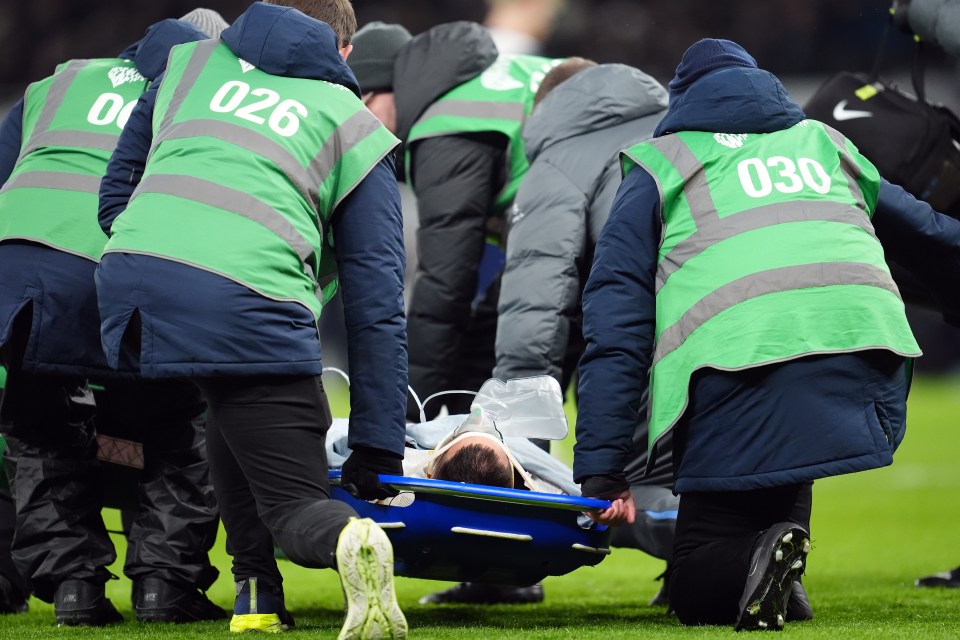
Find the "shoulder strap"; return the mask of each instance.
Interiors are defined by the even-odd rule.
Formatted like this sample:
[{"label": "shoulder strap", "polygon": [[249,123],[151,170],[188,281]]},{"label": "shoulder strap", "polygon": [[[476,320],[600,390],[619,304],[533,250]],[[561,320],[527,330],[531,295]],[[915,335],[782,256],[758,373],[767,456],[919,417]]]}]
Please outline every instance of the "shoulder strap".
[{"label": "shoulder strap", "polygon": [[925,46],[919,35],[912,32],[908,22],[907,12],[910,2],[902,2],[898,0],[893,0],[888,12],[890,18],[886,21],[880,40],[871,73],[871,79],[875,81],[879,79],[879,74],[884,52],[888,39],[891,25],[895,23],[901,31],[910,34],[916,45],[911,71],[911,77],[912,85],[918,101],[926,103],[925,94]]},{"label": "shoulder strap", "polygon": [[923,42],[917,34],[913,36],[916,43],[914,58],[911,70],[911,79],[918,101],[926,103],[925,94],[925,53],[926,49]]},{"label": "shoulder strap", "polygon": [[882,34],[880,38],[870,75],[871,80],[877,81],[879,73],[889,35],[891,25],[895,20],[898,2],[895,0],[889,10],[889,19],[886,20]]}]

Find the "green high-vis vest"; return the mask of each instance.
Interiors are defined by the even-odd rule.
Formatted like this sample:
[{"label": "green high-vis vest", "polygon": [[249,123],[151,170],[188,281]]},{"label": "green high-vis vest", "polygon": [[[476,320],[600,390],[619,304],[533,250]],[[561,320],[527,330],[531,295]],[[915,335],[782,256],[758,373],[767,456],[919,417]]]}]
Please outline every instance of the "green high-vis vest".
[{"label": "green high-vis vest", "polygon": [[[525,119],[531,113],[536,92],[546,74],[564,60],[522,55],[501,54],[491,66],[478,76],[460,85],[441,97],[426,110],[412,127],[408,139],[408,149],[413,142],[427,138],[467,133],[490,132],[503,133],[509,140],[509,175],[503,188],[495,197],[491,214],[501,217],[513,201],[523,177],[529,166],[524,149],[522,130]],[[406,165],[410,166],[409,151]]]},{"label": "green high-vis vest", "polygon": [[194,266],[236,281],[270,299],[301,302],[318,317],[324,302],[335,293],[336,280],[330,217],[337,206],[398,143],[351,90],[331,82],[269,75],[234,55],[225,44],[210,40],[174,47],[155,103],[152,147],[144,175],[126,210],[116,219],[105,251],[147,254]]},{"label": "green high-vis vest", "polygon": [[24,101],[22,144],[19,156],[11,175],[0,191],[0,240],[26,240],[97,261],[107,240],[97,221],[98,197],[100,181],[121,131],[148,81],[138,73],[132,62],[118,59],[71,60],[59,66],[53,75],[28,87]]},{"label": "green high-vis vest", "polygon": [[871,222],[880,184],[878,172],[841,134],[821,123],[807,119],[786,130],[768,134],[738,134],[682,132],[651,140],[624,151],[621,156],[624,175],[639,164],[656,180],[660,191],[663,230],[656,275],[656,340],[650,376],[649,432],[651,446],[679,420],[686,408],[691,374],[701,368],[733,371],[782,362],[813,354],[835,354],[882,348],[909,358],[922,355],[906,319],[903,304]]}]

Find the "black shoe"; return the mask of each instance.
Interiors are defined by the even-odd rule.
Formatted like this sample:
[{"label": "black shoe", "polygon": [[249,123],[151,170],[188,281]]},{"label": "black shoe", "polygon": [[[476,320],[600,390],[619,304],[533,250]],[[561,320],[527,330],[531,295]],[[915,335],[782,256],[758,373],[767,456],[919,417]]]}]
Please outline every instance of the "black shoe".
[{"label": "black shoe", "polygon": [[539,583],[526,587],[518,587],[466,582],[456,585],[446,590],[420,597],[419,604],[441,604],[448,603],[471,604],[521,604],[538,603],[544,600],[543,586]]},{"label": "black shoe", "polygon": [[10,614],[23,613],[28,611],[28,594],[23,594],[5,576],[0,575],[0,614]]},{"label": "black shoe", "polygon": [[294,619],[286,609],[282,588],[272,587],[255,578],[249,578],[236,583],[236,597],[230,627],[230,632],[241,632],[252,631],[276,633],[296,627]]},{"label": "black shoe", "polygon": [[667,607],[669,610],[668,584],[664,584],[649,602],[648,605],[652,607]]},{"label": "black shoe", "polygon": [[739,613],[734,630],[780,630],[784,626],[787,603],[795,580],[804,572],[806,559],[810,549],[809,535],[805,529],[794,523],[785,522],[776,524],[762,534],[754,545],[747,581],[739,603]]},{"label": "black shoe", "polygon": [[812,620],[814,617],[813,611],[808,599],[805,589],[799,581],[794,581],[788,597],[786,608],[785,618],[787,622],[799,622]]},{"label": "black shoe", "polygon": [[137,620],[143,622],[186,623],[200,621],[222,620],[227,618],[226,611],[209,600],[202,592],[190,586],[174,584],[158,578],[144,578],[134,582],[134,607]]},{"label": "black shoe", "polygon": [[914,582],[917,587],[931,587],[954,588],[960,588],[960,567],[952,570],[938,573],[918,579]]},{"label": "black shoe", "polygon": [[670,566],[668,565],[666,569],[655,579],[664,581],[660,589],[654,597],[649,601],[649,606],[666,607],[668,615],[672,613],[669,603],[669,584]]},{"label": "black shoe", "polygon": [[124,621],[122,617],[111,602],[105,595],[105,584],[73,579],[61,583],[55,591],[54,598],[55,614],[58,626],[103,626]]}]

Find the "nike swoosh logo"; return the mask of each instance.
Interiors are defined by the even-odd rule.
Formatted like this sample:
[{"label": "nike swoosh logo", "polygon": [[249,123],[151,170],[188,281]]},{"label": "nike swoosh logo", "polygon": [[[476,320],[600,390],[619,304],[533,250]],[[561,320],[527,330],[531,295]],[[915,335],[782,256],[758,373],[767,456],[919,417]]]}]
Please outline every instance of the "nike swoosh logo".
[{"label": "nike swoosh logo", "polygon": [[847,109],[848,100],[843,100],[838,103],[835,106],[832,113],[833,118],[837,121],[843,121],[861,118],[872,117],[873,113],[868,111]]}]

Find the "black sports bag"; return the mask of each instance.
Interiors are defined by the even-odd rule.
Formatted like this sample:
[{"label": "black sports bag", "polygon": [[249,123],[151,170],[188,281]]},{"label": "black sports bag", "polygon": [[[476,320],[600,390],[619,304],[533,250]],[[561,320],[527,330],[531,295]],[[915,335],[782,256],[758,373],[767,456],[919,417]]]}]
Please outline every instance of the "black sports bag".
[{"label": "black sports bag", "polygon": [[916,197],[927,202],[936,210],[960,218],[960,119],[946,107],[932,104],[901,91],[894,85],[864,74],[840,72],[822,85],[803,108],[807,116],[830,125],[849,138],[876,167],[884,178],[903,187]]}]

